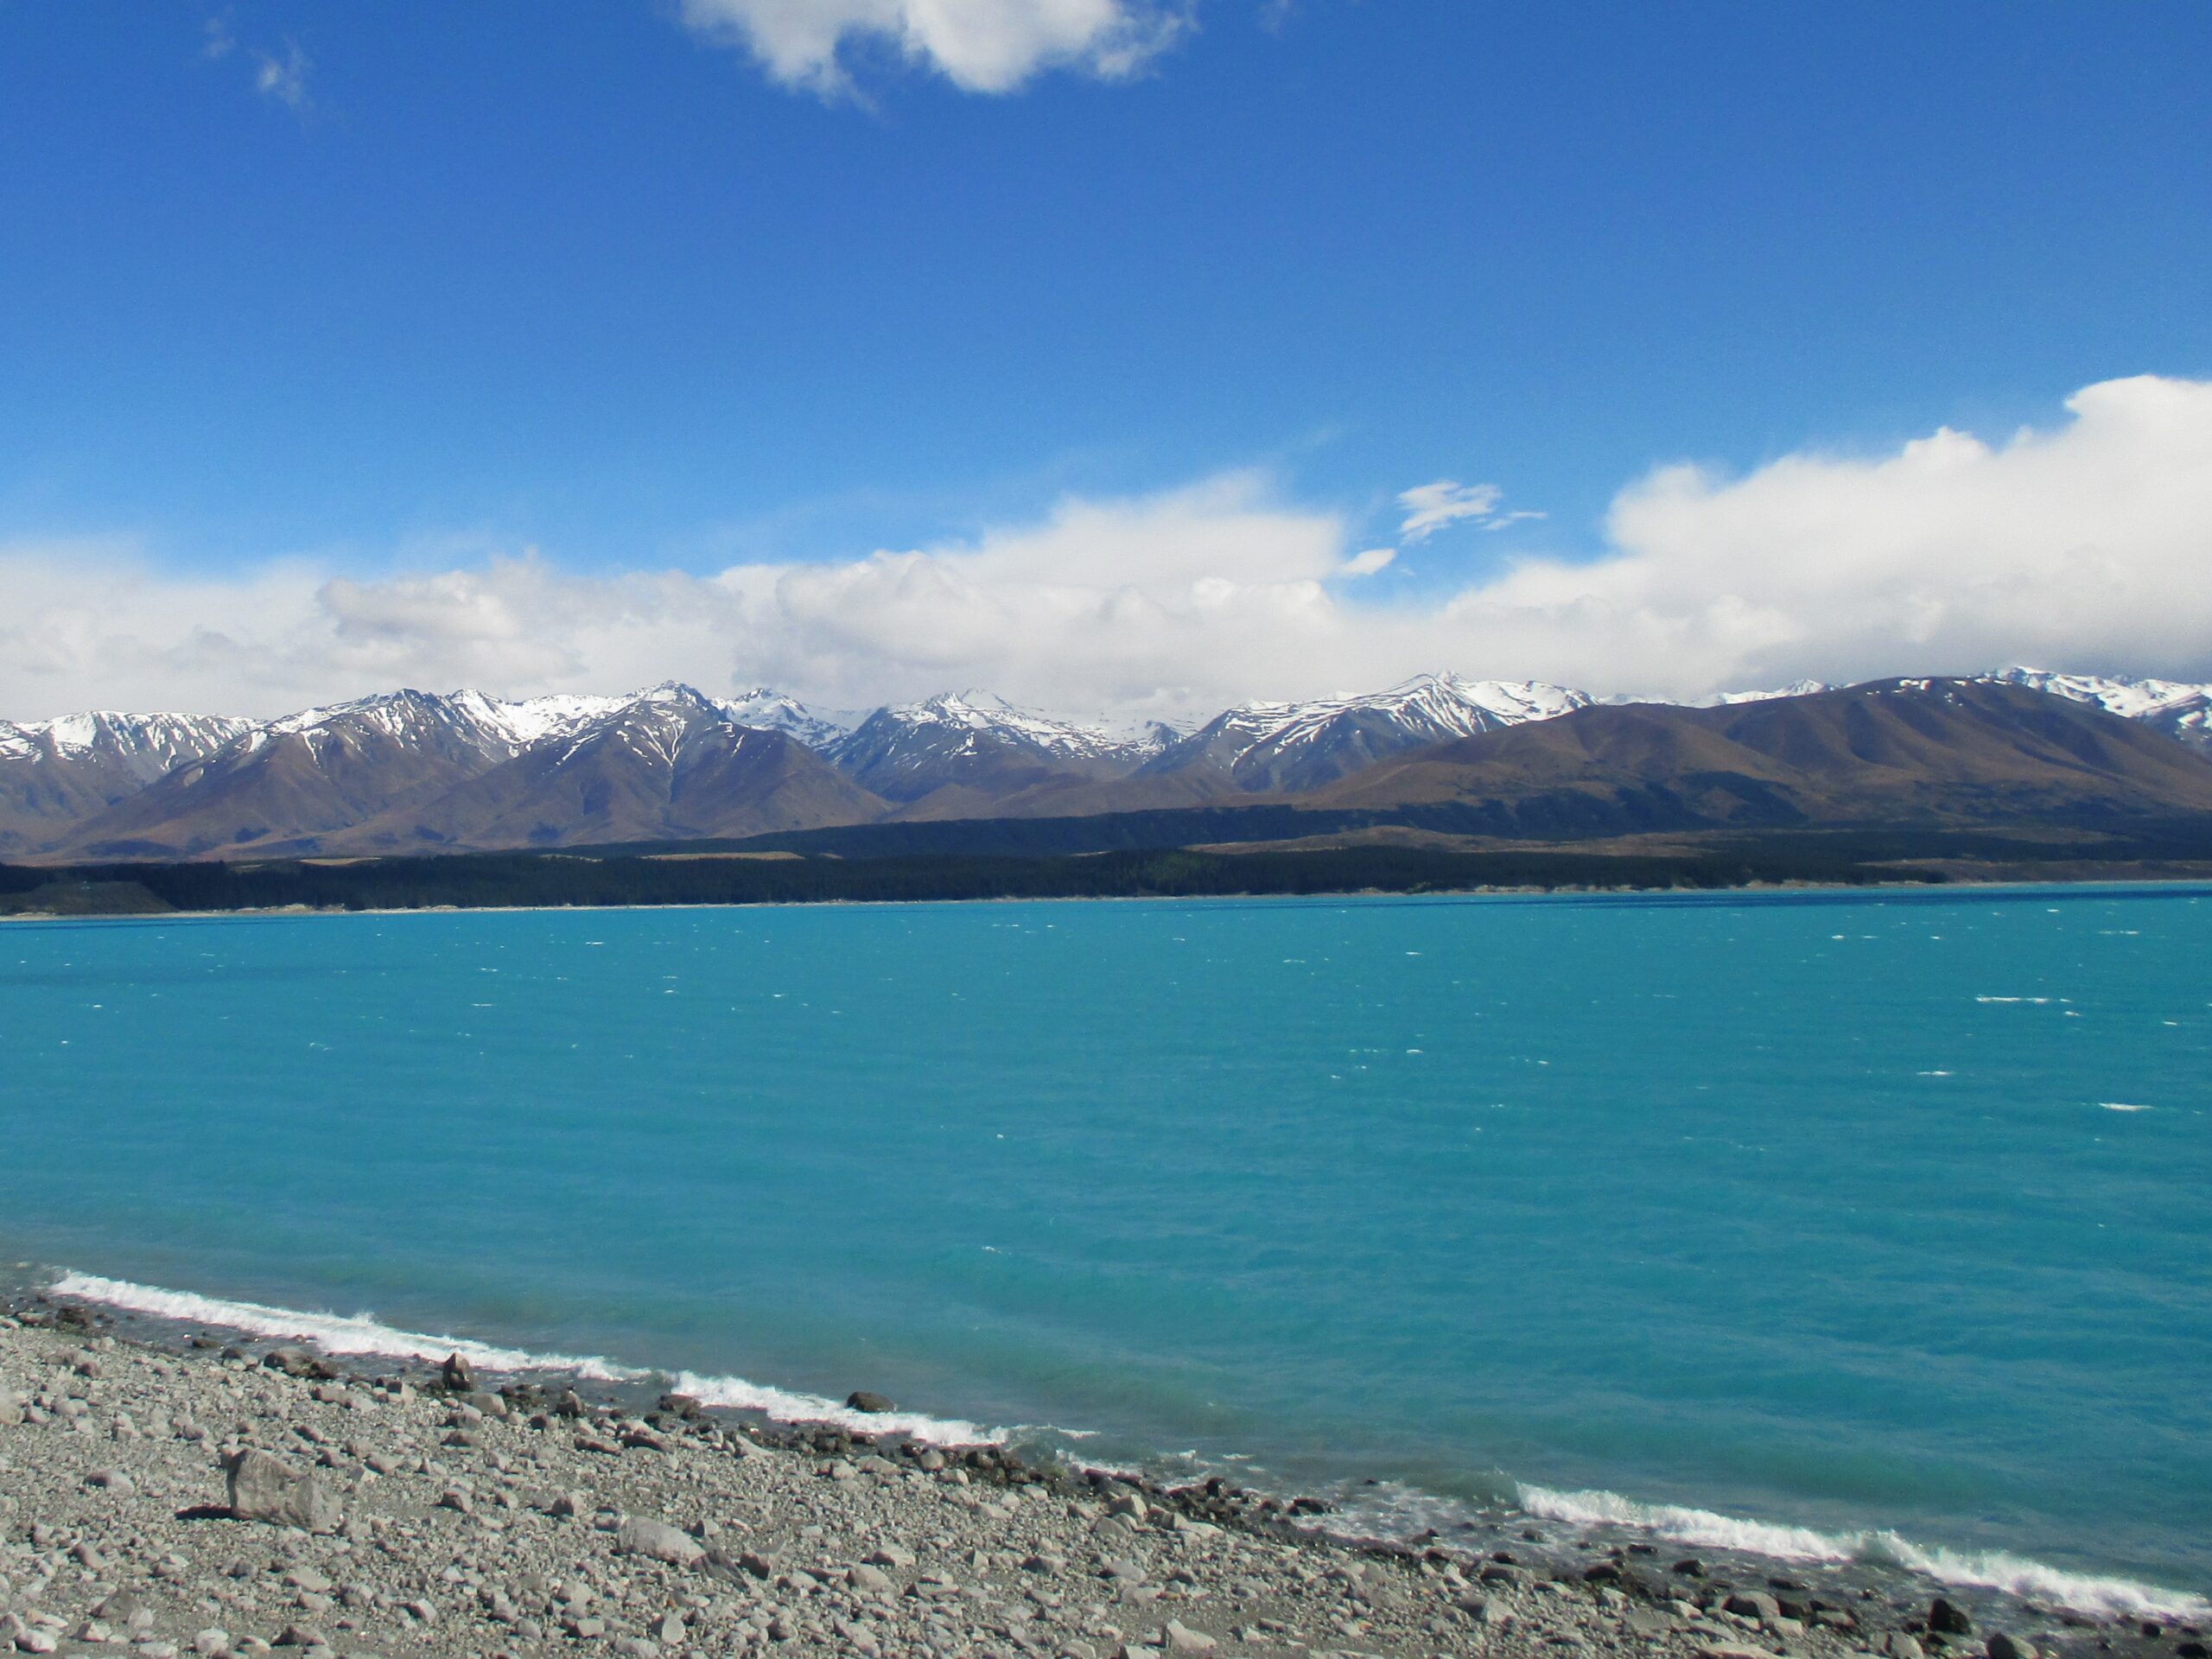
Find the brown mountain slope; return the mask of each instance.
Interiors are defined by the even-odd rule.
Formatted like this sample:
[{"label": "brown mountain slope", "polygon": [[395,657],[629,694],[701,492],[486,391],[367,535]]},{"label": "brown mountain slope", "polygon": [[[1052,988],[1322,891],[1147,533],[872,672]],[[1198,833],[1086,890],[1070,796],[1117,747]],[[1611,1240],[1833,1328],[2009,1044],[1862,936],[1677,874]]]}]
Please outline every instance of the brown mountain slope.
[{"label": "brown mountain slope", "polygon": [[1904,680],[1709,709],[1649,705],[1599,707],[1433,747],[1299,798],[1298,804],[1326,810],[1473,806],[1529,832],[1618,833],[1649,827],[1806,823],[1961,823],[2212,812],[2212,761],[2143,724],[2018,687],[1947,680]]},{"label": "brown mountain slope", "polygon": [[205,759],[183,764],[80,824],[57,850],[82,857],[183,855],[312,848],[319,838],[398,805],[436,797],[507,758],[512,745],[461,701],[404,690],[251,732]]},{"label": "brown mountain slope", "polygon": [[635,707],[588,728],[573,741],[533,748],[426,803],[384,813],[357,827],[322,837],[323,850],[367,853],[594,845],[623,842],[729,838],[870,821],[882,815],[884,804],[788,734],[733,724],[705,703],[674,702]]},{"label": "brown mountain slope", "polygon": [[899,807],[893,816],[901,822],[983,818],[1048,818],[1179,808],[1244,798],[1235,785],[1214,774],[1193,771],[1165,775],[1102,779],[1066,773],[1029,783],[1002,794],[949,785]]}]

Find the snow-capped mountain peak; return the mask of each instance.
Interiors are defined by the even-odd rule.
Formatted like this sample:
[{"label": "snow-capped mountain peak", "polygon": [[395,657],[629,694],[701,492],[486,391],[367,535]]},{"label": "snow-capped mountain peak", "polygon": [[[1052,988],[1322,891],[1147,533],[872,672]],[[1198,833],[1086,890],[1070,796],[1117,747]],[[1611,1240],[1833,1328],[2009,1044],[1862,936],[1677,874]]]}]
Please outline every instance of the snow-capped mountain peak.
[{"label": "snow-capped mountain peak", "polygon": [[771,687],[756,686],[741,691],[718,704],[729,718],[741,726],[782,732],[811,748],[822,750],[859,724],[861,716],[844,710],[816,709]]},{"label": "snow-capped mountain peak", "polygon": [[921,732],[932,728],[977,734],[981,739],[1034,751],[1039,754],[1072,760],[1110,760],[1119,757],[1125,745],[1101,727],[1069,721],[1020,709],[991,691],[971,689],[956,692],[944,692],[912,702],[887,706],[869,717]]},{"label": "snow-capped mountain peak", "polygon": [[2071,674],[2015,665],[1975,677],[1985,683],[2016,685],[2099,707],[2111,714],[2140,721],[2196,749],[2212,753],[2212,684],[2129,677]]},{"label": "snow-capped mountain peak", "polygon": [[1167,747],[1144,771],[1162,774],[1197,766],[1224,770],[1239,787],[1257,791],[1312,788],[1391,754],[1510,725],[1558,717],[1592,702],[1586,693],[1545,683],[1466,679],[1449,673],[1427,673],[1376,692],[1289,702],[1251,702],[1226,711],[1190,736]]},{"label": "snow-capped mountain peak", "polygon": [[22,723],[0,722],[0,760],[31,763],[101,763],[142,782],[149,781],[183,762],[213,753],[251,728],[252,721],[238,717],[162,713],[141,714],[105,710],[75,713],[45,721]]},{"label": "snow-capped mountain peak", "polygon": [[1814,695],[1837,689],[1827,683],[1807,678],[1777,688],[1717,693],[1699,700],[1688,706],[1700,707],[1723,707]]}]

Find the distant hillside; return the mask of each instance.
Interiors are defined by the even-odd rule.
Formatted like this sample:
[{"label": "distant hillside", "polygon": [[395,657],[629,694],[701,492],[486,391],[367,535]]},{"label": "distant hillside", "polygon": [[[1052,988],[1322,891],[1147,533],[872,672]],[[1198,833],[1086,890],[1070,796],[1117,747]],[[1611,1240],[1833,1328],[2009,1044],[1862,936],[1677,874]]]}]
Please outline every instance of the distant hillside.
[{"label": "distant hillside", "polygon": [[1656,829],[1856,823],[2092,823],[2120,817],[2212,812],[2212,760],[2137,721],[2019,686],[1968,680],[1895,680],[1818,693],[1698,709],[1653,704],[1585,708],[1560,718],[1448,742],[1375,766],[1306,798],[1302,804],[1321,810],[1379,810],[1454,804],[1482,810],[1502,832],[1558,836],[1616,834]]},{"label": "distant hillside", "polygon": [[1894,823],[2078,823],[2203,812],[2212,757],[2212,687],[2011,669],[1980,677],[1732,694],[1700,704],[1598,703],[1567,687],[1427,675],[1362,696],[1238,705],[1187,733],[1153,722],[1072,724],[970,690],[854,715],[812,709],[767,687],[722,700],[673,682],[623,697],[566,695],[508,702],[475,692],[391,692],[262,721],[198,715],[97,714],[0,728],[0,855],[47,861],[454,851],[814,836],[844,849],[1077,852],[1300,838],[1400,825],[1448,836],[1551,839],[1732,826]]}]

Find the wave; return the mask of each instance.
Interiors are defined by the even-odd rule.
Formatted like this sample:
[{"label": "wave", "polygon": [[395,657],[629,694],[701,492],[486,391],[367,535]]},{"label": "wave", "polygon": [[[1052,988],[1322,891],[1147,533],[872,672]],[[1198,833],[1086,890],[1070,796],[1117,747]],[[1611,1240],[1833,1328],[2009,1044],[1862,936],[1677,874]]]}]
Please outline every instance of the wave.
[{"label": "wave", "polygon": [[1007,1432],[911,1412],[861,1413],[825,1397],[754,1383],[741,1377],[632,1367],[598,1356],[576,1356],[499,1346],[465,1338],[412,1332],[384,1325],[368,1312],[346,1316],[214,1298],[71,1271],[48,1287],[51,1294],[179,1322],[220,1326],[260,1337],[306,1339],[334,1356],[379,1356],[435,1363],[456,1352],[475,1368],[493,1372],[557,1374],[608,1382],[644,1385],[665,1377],[673,1389],[709,1406],[755,1411],[784,1423],[823,1423],[875,1434],[899,1433],[943,1446],[1001,1444]]},{"label": "wave", "polygon": [[2103,1618],[2144,1618],[2196,1621],[2212,1616],[2212,1600],[2122,1578],[2075,1573],[1999,1551],[1964,1551],[1919,1545],[1885,1529],[1834,1533],[1746,1519],[1683,1506],[1642,1503],[1609,1491],[1560,1491],[1524,1484],[1517,1488],[1517,1504],[1530,1516],[1575,1524],[1604,1524],[1634,1529],[1684,1544],[1733,1550],[1787,1561],[1854,1563],[1902,1568],[1949,1586],[1998,1591],[2025,1600],[2058,1605]]}]

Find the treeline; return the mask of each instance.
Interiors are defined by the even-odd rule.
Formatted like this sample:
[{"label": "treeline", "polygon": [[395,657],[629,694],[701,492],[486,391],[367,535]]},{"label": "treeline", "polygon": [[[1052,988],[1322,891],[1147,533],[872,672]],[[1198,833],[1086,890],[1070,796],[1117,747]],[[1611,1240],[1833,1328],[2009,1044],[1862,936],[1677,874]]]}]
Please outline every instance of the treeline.
[{"label": "treeline", "polygon": [[1763,882],[1856,883],[1925,878],[1812,842],[1649,855],[1561,850],[1476,852],[1379,848],[1223,854],[1186,850],[1113,853],[1084,857],[912,856],[870,859],[484,854],[326,863],[307,861],[137,864],[48,869],[0,867],[0,908],[81,913],[283,908],[362,909],[899,901],[1036,898],[1180,897],[1354,893],[1418,893],[1484,888],[1720,888]]}]

